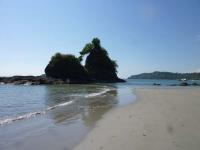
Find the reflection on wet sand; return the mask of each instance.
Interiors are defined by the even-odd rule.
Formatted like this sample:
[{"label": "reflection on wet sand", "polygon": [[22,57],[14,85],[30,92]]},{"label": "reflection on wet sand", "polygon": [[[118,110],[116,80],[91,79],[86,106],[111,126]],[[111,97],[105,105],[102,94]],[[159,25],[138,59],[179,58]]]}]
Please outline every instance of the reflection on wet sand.
[{"label": "reflection on wet sand", "polygon": [[[80,97],[73,99],[73,103],[66,106],[60,107],[57,108],[48,112],[48,117],[52,119],[53,120],[55,124],[70,123],[77,120],[77,119],[81,119],[85,125],[85,126],[90,127],[92,127],[95,123],[97,121],[102,117],[102,115],[106,113],[106,112],[117,104],[118,100],[117,99],[117,90],[113,90],[100,96],[88,98]],[[57,95],[53,94],[51,94],[51,88],[49,88],[48,91],[48,97],[46,100],[46,105],[50,105],[58,103],[59,96],[60,97],[62,97],[62,94],[59,95],[57,91]],[[54,93],[54,88],[53,91]]]},{"label": "reflection on wet sand", "polygon": [[117,102],[118,102],[117,95],[117,90],[112,90],[114,91],[110,91],[107,96],[103,96],[98,98],[94,98],[93,100],[89,101],[87,109],[82,113],[82,119],[87,127],[93,127],[96,122],[97,121],[108,111],[113,107],[114,107]]}]

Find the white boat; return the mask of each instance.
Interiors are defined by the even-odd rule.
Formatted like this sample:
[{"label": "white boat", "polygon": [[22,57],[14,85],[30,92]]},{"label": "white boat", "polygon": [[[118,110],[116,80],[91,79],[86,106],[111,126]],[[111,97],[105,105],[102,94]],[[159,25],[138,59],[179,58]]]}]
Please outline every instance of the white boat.
[{"label": "white boat", "polygon": [[187,79],[185,78],[181,79],[179,80],[181,81],[187,81]]}]

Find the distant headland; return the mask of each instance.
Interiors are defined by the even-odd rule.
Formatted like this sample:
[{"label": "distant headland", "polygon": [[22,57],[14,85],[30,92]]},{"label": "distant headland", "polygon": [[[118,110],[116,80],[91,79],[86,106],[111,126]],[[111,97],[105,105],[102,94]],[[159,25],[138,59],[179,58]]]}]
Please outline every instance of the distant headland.
[{"label": "distant headland", "polygon": [[[117,68],[118,66],[116,62],[109,57],[107,50],[102,47],[99,39],[98,38],[94,38],[90,43],[86,44],[80,53],[80,54],[79,58],[71,54],[65,54],[57,53],[53,56],[48,64],[45,69],[45,74],[40,76],[22,76],[4,77],[0,77],[0,83],[3,84],[11,83],[14,84],[28,84],[32,85],[49,84],[75,84],[98,83],[108,83],[121,82],[125,82],[125,80],[118,78],[117,73]],[[84,55],[86,58],[85,65],[80,64],[82,63]]]},{"label": "distant headland", "polygon": [[166,79],[179,80],[183,79],[188,80],[200,80],[200,73],[176,73],[168,72],[164,72],[154,71],[156,72],[148,73],[144,73],[136,75],[133,75],[128,78],[131,79]]}]

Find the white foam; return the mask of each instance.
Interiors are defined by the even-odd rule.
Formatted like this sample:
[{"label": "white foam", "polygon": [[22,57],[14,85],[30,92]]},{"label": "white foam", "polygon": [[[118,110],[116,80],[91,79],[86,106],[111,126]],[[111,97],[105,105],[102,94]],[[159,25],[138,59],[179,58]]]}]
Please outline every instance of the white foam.
[{"label": "white foam", "polygon": [[[0,126],[2,125],[11,123],[17,121],[30,118],[35,116],[44,114],[48,111],[55,109],[55,108],[64,106],[69,105],[73,103],[73,101],[70,101],[62,103],[46,108],[45,110],[34,112],[28,113],[20,116],[3,119],[0,119]],[[107,93],[108,92],[112,90],[113,89],[106,88],[105,86],[105,89],[99,92],[87,94],[88,95],[75,95],[78,96],[82,97],[82,96],[86,98],[90,98],[100,96]]]},{"label": "white foam", "polygon": [[22,85],[29,86],[31,85],[31,82],[27,82]]},{"label": "white foam", "polygon": [[112,90],[110,89],[104,89],[104,90],[96,93],[92,93],[84,96],[86,97],[84,98],[90,98],[99,96],[104,94]]},{"label": "white foam", "polygon": [[0,119],[0,126],[5,124],[9,124],[13,122],[21,120],[28,119],[32,117],[36,117],[35,116],[44,114],[48,111],[57,108],[55,107],[60,107],[68,105],[73,103],[73,101],[68,101],[70,102],[66,102],[50,107],[49,107],[42,111],[33,112],[24,114],[25,115],[22,115],[15,117],[8,118],[4,119]]},{"label": "white foam", "polygon": [[34,112],[28,113],[20,116],[9,118],[5,118],[7,119],[0,120],[0,125],[8,124],[19,120],[27,119],[33,117],[37,115],[45,114],[47,112],[43,111],[37,111],[39,112]]},{"label": "white foam", "polygon": [[69,96],[74,97],[79,97],[90,98],[99,96],[104,94],[108,92],[114,90],[110,88],[107,88],[107,86],[102,86],[105,87],[101,89],[101,91],[93,93],[85,94],[72,94]]},{"label": "white foam", "polygon": [[69,101],[69,102],[62,103],[54,106],[54,107],[65,106],[73,103],[73,101]]}]

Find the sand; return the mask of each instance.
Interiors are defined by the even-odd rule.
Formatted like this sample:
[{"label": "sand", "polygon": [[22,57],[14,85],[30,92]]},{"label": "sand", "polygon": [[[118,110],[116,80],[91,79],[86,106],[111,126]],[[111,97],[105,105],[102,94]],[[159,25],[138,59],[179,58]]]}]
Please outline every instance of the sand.
[{"label": "sand", "polygon": [[135,103],[124,107],[118,108],[112,110],[108,113],[98,122],[96,126],[74,150],[199,150],[200,148],[200,89],[196,88],[185,88],[181,89],[140,89],[134,90],[139,100]]}]

